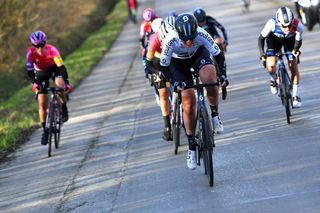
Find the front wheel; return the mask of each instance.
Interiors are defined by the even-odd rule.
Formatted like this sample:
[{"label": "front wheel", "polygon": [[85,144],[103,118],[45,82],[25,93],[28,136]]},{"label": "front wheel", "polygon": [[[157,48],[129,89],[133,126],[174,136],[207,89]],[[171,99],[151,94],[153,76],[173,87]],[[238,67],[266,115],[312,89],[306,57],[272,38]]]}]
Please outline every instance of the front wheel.
[{"label": "front wheel", "polygon": [[172,129],[173,139],[174,153],[176,156],[178,152],[178,148],[180,145],[180,137],[181,123],[180,106],[180,105],[177,100],[175,104],[175,108],[173,112],[173,116]]},{"label": "front wheel", "polygon": [[53,128],[54,118],[54,107],[50,102],[49,111],[47,115],[47,119],[46,124],[47,122],[48,139],[48,157],[51,157],[52,143],[52,137],[54,134]]},{"label": "front wheel", "polygon": [[55,123],[55,135],[54,133],[55,137],[55,148],[58,149],[59,147],[61,131],[62,123],[63,125],[62,119],[62,115],[61,108],[60,104],[57,104],[56,106]]},{"label": "front wheel", "polygon": [[283,69],[281,72],[282,83],[283,103],[285,108],[287,123],[290,124],[291,108],[291,98],[290,93],[289,82],[287,82],[288,76],[287,76],[285,71]]},{"label": "front wheel", "polygon": [[211,136],[213,135],[210,130],[211,130],[209,123],[209,118],[208,114],[206,110],[201,111],[200,124],[199,126],[200,128],[201,141],[200,141],[202,153],[203,163],[205,174],[206,174],[208,178],[209,186],[213,186],[214,182],[213,161],[212,153],[214,141],[213,142],[214,138]]}]

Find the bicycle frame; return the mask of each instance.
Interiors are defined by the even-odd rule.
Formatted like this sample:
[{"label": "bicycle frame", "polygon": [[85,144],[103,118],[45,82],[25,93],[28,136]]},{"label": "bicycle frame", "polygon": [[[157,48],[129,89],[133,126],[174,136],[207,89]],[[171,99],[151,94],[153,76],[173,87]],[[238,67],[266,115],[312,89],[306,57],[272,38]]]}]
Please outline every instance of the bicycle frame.
[{"label": "bicycle frame", "polygon": [[277,54],[278,58],[277,65],[277,80],[279,95],[282,104],[285,108],[286,113],[287,123],[290,124],[290,120],[292,104],[292,96],[291,91],[292,85],[291,80],[288,73],[283,59],[283,55],[286,55],[289,59],[287,60],[293,60],[291,53],[279,53],[281,54]]},{"label": "bicycle frame", "polygon": [[208,177],[209,186],[213,186],[214,181],[213,162],[213,156],[212,156],[214,144],[214,137],[211,118],[210,120],[206,102],[206,98],[204,92],[204,87],[215,86],[219,86],[219,83],[205,84],[200,84],[199,75],[197,72],[192,72],[193,77],[196,85],[191,86],[187,86],[184,88],[195,88],[197,93],[197,111],[195,125],[195,134],[197,145],[197,163],[200,167],[201,158],[203,161],[204,169],[205,173]]}]

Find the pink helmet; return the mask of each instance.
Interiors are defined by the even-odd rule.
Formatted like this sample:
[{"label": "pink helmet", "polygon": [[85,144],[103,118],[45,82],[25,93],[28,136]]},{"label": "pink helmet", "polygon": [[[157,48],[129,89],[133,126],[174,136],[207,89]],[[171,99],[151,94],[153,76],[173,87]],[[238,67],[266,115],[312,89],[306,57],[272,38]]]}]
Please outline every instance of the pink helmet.
[{"label": "pink helmet", "polygon": [[32,44],[36,46],[40,45],[44,45],[46,42],[46,36],[44,32],[42,31],[37,31],[33,32],[30,36],[30,40]]},{"label": "pink helmet", "polygon": [[154,19],[155,17],[154,9],[150,8],[145,8],[147,9],[144,9],[143,13],[143,17],[144,21],[150,21]]}]

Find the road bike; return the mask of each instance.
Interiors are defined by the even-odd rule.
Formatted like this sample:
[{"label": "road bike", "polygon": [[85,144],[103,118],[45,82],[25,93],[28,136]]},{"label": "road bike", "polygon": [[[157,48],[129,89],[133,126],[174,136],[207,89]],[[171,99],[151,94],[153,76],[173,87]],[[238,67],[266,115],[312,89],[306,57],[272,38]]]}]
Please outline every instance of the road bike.
[{"label": "road bike", "polygon": [[279,95],[282,104],[285,108],[287,123],[290,124],[290,119],[292,106],[292,94],[291,90],[292,88],[292,84],[291,79],[287,71],[283,58],[285,55],[288,59],[290,61],[294,59],[294,57],[291,52],[287,52],[285,53],[280,53],[276,54],[278,57],[276,73],[277,73],[278,97]]},{"label": "road bike", "polygon": [[195,127],[195,137],[197,145],[196,150],[197,166],[203,165],[204,171],[208,178],[209,186],[213,186],[214,182],[213,154],[213,147],[215,147],[214,138],[214,133],[212,125],[212,120],[210,115],[209,117],[208,107],[206,102],[206,98],[204,92],[205,87],[215,86],[219,86],[219,83],[215,83],[205,84],[200,83],[199,74],[193,71],[192,73],[194,80],[194,85],[188,85],[183,87],[183,89],[187,89],[192,88],[196,89],[197,101],[197,105]]},{"label": "road bike", "polygon": [[64,91],[64,89],[59,87],[46,87],[48,88],[44,88],[39,91],[41,93],[46,92],[50,92],[49,107],[48,105],[46,120],[45,127],[45,131],[49,132],[48,133],[48,157],[51,157],[52,143],[52,139],[54,140],[55,148],[58,149],[59,147],[61,131],[61,128],[63,124],[62,117],[62,110],[60,102],[58,98],[58,94],[56,93]]}]

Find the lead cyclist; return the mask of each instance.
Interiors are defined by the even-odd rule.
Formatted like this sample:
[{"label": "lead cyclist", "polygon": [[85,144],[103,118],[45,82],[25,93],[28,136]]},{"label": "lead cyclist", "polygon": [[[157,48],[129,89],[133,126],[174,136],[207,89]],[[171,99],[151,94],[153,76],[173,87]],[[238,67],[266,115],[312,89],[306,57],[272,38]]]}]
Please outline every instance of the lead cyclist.
[{"label": "lead cyclist", "polygon": [[[226,70],[225,58],[218,46],[210,35],[203,29],[198,26],[197,21],[192,14],[184,13],[178,16],[175,23],[176,32],[170,32],[166,37],[164,41],[160,60],[161,70],[170,82],[184,82],[188,85],[193,85],[193,77],[190,68],[193,68],[195,72],[199,72],[200,79],[204,83],[216,83],[218,82],[216,69],[211,58],[211,54],[216,59],[221,73],[225,74]],[[196,116],[196,101],[194,89],[186,89],[181,92],[182,97],[183,117],[185,128],[187,139],[188,137],[189,149],[187,155],[187,165],[189,169],[196,169],[196,160],[195,155],[196,145],[194,132],[194,128]],[[210,106],[212,117],[213,127],[217,130],[218,128],[223,129],[222,123],[218,111],[218,102],[219,98],[218,87],[206,87],[208,100]],[[221,84],[225,84],[225,79],[221,79]]]}]

